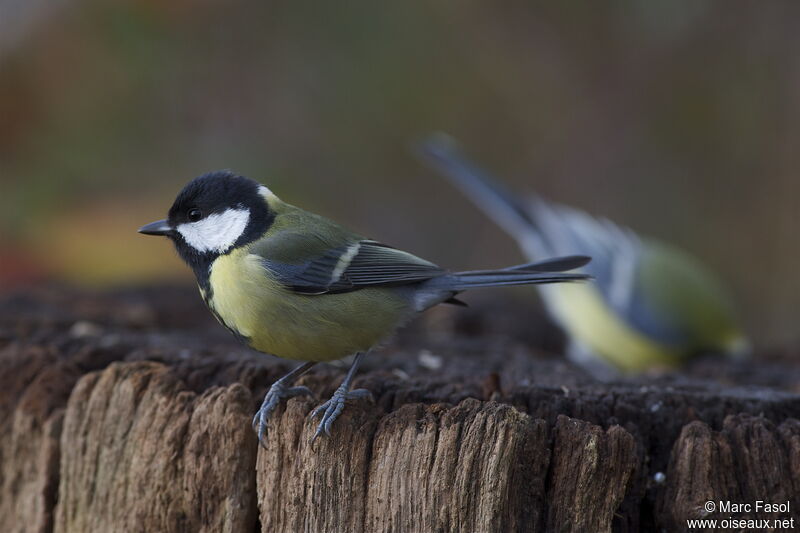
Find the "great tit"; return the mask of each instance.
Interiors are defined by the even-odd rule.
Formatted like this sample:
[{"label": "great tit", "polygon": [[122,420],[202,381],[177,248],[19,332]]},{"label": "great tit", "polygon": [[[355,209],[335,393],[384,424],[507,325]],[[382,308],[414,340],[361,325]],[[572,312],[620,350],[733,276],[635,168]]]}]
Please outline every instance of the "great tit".
[{"label": "great tit", "polygon": [[595,218],[579,210],[547,201],[536,195],[524,197],[511,193],[463,155],[453,139],[439,133],[417,145],[418,155],[445,176],[491,218],[511,235],[529,260],[554,254],[586,254],[594,258],[584,271],[596,279],[595,283],[542,287],[540,291],[546,310],[568,335],[567,354],[601,378],[611,378],[620,371],[633,373],[656,367],[675,367],[698,352],[711,351],[737,356],[748,354],[749,344],[737,321],[730,299],[715,276],[688,254],[670,245],[643,237],[604,218]]},{"label": "great tit", "polygon": [[328,432],[348,399],[371,396],[365,389],[351,390],[351,382],[364,355],[415,315],[439,303],[459,303],[455,295],[469,288],[562,282],[588,279],[588,275],[562,272],[581,267],[590,260],[585,256],[569,256],[497,270],[483,270],[451,273],[426,260],[352,232],[330,220],[281,201],[268,187],[228,171],[216,171],[195,178],[178,194],[166,218],[138,229],[141,234],[169,236],[182,259],[193,269],[203,299],[217,320],[254,350],[305,362],[272,384],[252,422],[262,445],[269,417],[282,399],[312,393],[305,387],[292,386],[293,381],[317,363],[357,354],[344,380],[331,399],[313,410],[313,417],[322,416],[313,438]]}]

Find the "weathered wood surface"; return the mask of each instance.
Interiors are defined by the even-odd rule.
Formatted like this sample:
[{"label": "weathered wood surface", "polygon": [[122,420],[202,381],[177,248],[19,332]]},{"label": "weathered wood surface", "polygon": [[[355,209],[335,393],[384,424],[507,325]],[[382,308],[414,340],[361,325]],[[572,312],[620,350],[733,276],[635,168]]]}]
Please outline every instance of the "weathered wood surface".
[{"label": "weathered wood surface", "polygon": [[512,312],[453,309],[433,313],[379,354],[373,354],[355,384],[372,389],[376,400],[352,403],[335,425],[332,438],[309,442],[315,426],[308,415],[316,403],[334,391],[344,367],[320,367],[301,379],[319,398],[294,398],[278,411],[269,428],[267,449],[259,449],[248,424],[267,386],[291,365],[239,347],[207,317],[193,291],[167,289],[95,295],[53,289],[13,293],[0,298],[0,532],[257,531],[686,531],[686,518],[729,515],[704,512],[706,500],[790,502],[790,512],[733,514],[739,517],[797,518],[800,502],[800,370],[790,354],[737,364],[710,359],[698,362],[687,371],[690,377],[656,376],[601,385],[558,358],[528,346],[554,343],[546,326],[518,320]]}]

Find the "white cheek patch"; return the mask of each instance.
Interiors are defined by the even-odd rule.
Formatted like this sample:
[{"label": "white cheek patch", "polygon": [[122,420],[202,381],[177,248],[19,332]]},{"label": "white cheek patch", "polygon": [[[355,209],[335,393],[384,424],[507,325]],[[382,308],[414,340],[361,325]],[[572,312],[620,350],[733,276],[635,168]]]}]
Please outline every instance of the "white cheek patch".
[{"label": "white cheek patch", "polygon": [[222,253],[228,250],[238,239],[247,227],[250,215],[249,209],[239,208],[241,209],[228,209],[221,213],[210,215],[197,222],[180,224],[176,229],[190,246],[200,252],[210,252]]}]

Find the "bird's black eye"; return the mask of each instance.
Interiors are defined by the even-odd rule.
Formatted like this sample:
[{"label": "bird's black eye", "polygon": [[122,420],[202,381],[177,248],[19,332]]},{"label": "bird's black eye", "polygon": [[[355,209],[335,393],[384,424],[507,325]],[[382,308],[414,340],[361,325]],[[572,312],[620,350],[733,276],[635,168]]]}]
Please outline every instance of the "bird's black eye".
[{"label": "bird's black eye", "polygon": [[193,208],[188,211],[188,218],[191,222],[195,222],[199,221],[202,217],[202,214],[200,210],[196,208]]}]

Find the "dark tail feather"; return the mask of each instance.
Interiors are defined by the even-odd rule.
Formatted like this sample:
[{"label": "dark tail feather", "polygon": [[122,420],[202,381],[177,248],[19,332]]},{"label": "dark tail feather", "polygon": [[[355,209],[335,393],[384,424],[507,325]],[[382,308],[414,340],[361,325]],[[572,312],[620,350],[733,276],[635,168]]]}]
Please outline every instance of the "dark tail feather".
[{"label": "dark tail feather", "polygon": [[588,275],[573,273],[545,272],[539,272],[523,270],[517,270],[513,269],[470,271],[456,273],[436,279],[441,289],[459,291],[475,288],[535,284],[555,283],[573,281],[582,281],[592,278]]},{"label": "dark tail feather", "polygon": [[519,241],[533,239],[539,254],[548,255],[548,249],[526,204],[485,171],[469,160],[461,151],[456,141],[445,133],[438,133],[430,136],[415,146],[415,152],[422,160],[447,178],[491,218]]},{"label": "dark tail feather", "polygon": [[536,262],[509,267],[503,270],[510,271],[554,272],[562,272],[576,269],[586,265],[591,261],[591,257],[580,255],[568,256],[558,257]]}]

